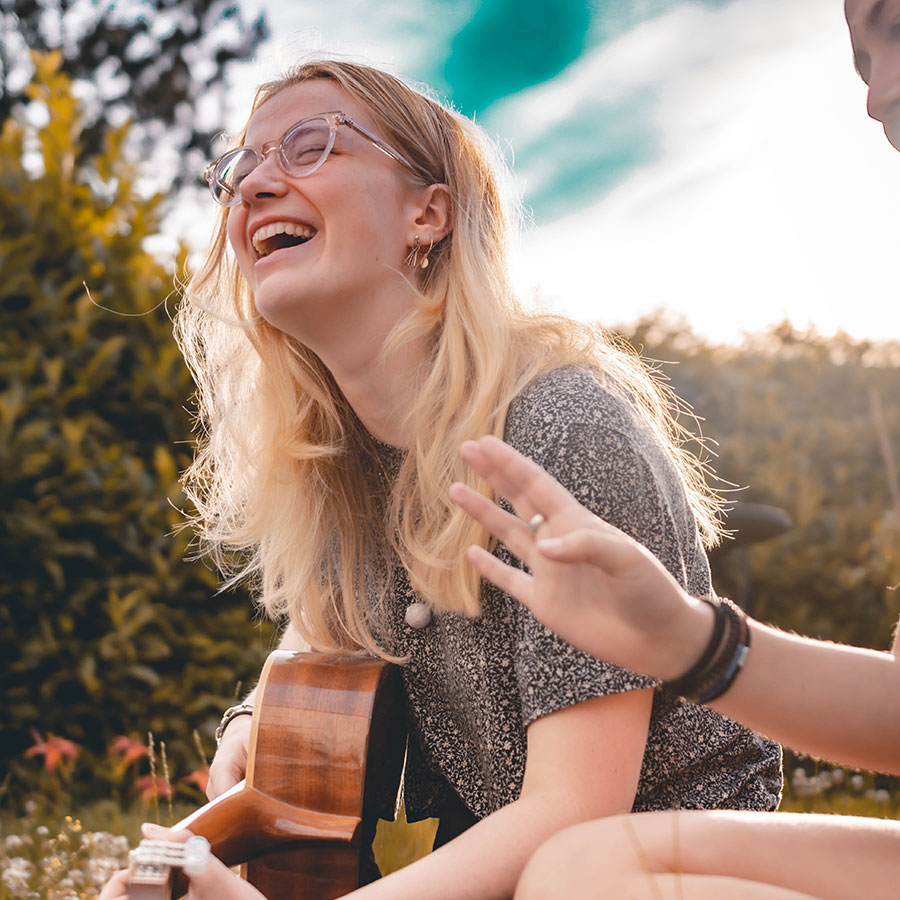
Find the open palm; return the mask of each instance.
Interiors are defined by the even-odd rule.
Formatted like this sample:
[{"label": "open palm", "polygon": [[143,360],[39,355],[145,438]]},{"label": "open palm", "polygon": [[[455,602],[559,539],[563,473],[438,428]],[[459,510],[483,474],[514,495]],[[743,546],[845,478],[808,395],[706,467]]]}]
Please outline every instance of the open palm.
[{"label": "open palm", "polygon": [[[460,455],[471,468],[512,504],[517,515],[512,515],[468,487],[456,483],[451,489],[451,498],[529,567],[530,574],[507,565],[480,547],[470,547],[468,557],[481,575],[526,605],[538,619],[570,643],[595,656],[618,665],[664,679],[676,677],[685,670],[684,658],[701,652],[704,642],[703,605],[689,598],[656,558],[644,547],[582,506],[551,475],[495,437],[464,443]],[[534,532],[526,523],[539,513],[545,522]]]}]

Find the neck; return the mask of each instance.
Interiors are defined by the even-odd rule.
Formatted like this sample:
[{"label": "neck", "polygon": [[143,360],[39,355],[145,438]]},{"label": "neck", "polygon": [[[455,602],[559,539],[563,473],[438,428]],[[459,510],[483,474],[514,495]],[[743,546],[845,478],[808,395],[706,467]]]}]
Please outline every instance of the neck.
[{"label": "neck", "polygon": [[423,342],[408,343],[386,356],[382,355],[381,344],[373,341],[366,351],[351,359],[333,360],[323,359],[337,382],[343,394],[368,432],[377,439],[391,445],[406,447],[412,443],[407,417],[415,398],[417,376],[425,357],[425,347]]},{"label": "neck", "polygon": [[355,298],[352,302],[334,303],[332,298],[329,310],[316,310],[314,315],[297,316],[290,332],[317,355],[331,373],[343,394],[366,429],[378,440],[398,446],[409,446],[412,436],[408,431],[407,418],[415,398],[417,376],[428,354],[427,339],[416,339],[386,353],[385,345],[391,332],[413,307],[414,292],[395,289],[389,292],[373,290],[364,297]]}]

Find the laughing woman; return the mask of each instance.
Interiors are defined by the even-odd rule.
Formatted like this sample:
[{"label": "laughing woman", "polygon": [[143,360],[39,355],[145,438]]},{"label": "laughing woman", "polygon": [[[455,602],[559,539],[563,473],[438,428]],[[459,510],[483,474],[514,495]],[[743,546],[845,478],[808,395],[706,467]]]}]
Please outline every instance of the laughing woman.
[{"label": "laughing woman", "polygon": [[[469,544],[489,546],[487,533],[448,499],[455,480],[491,495],[458,458],[462,441],[488,433],[500,436],[549,471],[588,507],[643,543],[693,596],[711,592],[704,542],[716,540],[716,498],[705,488],[700,464],[682,449],[669,402],[639,360],[590,329],[565,319],[523,313],[512,294],[505,263],[513,211],[504,201],[493,147],[473,123],[382,71],[361,65],[328,61],[305,64],[259,90],[246,130],[207,173],[213,196],[223,209],[210,255],[181,308],[176,328],[199,389],[202,442],[185,482],[198,510],[195,526],[221,566],[240,557],[228,580],[251,580],[268,615],[288,622],[281,647],[336,652],[358,649],[401,663],[412,725],[404,788],[408,817],[441,817],[436,853],[354,893],[352,897],[509,897],[530,854],[552,833],[577,822],[634,810],[685,808],[774,809],[781,787],[780,748],[720,715],[656,689],[654,680],[592,658],[554,635],[513,598],[478,577],[464,559]],[[242,776],[250,716],[228,720],[211,773],[211,795],[219,794]],[[194,887],[222,895],[215,865]],[[491,548],[502,562],[522,566],[502,544]]]}]

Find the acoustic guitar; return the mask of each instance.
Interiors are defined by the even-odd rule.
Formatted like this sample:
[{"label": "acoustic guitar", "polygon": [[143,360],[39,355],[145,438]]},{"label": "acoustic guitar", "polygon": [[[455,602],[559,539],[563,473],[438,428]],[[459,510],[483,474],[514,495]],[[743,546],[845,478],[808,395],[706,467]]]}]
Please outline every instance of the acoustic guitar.
[{"label": "acoustic guitar", "polygon": [[[173,826],[207,838],[214,854],[229,867],[242,863],[242,875],[267,897],[279,900],[333,900],[365,883],[372,834],[377,816],[393,809],[402,769],[407,730],[404,697],[397,668],[377,659],[275,651],[267,658],[256,695],[245,780]],[[179,869],[133,865],[128,894],[146,900],[170,900],[186,893],[187,881]]]}]

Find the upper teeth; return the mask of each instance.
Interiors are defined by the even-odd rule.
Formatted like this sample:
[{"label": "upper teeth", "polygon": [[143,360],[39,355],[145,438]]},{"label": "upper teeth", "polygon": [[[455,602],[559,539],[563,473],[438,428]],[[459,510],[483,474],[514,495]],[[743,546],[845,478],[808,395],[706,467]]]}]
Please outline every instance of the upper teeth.
[{"label": "upper teeth", "polygon": [[253,246],[257,252],[264,255],[263,242],[268,239],[282,233],[298,237],[309,239],[315,235],[316,230],[309,225],[283,221],[275,222],[262,226],[255,231],[251,239]]}]

